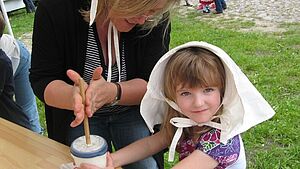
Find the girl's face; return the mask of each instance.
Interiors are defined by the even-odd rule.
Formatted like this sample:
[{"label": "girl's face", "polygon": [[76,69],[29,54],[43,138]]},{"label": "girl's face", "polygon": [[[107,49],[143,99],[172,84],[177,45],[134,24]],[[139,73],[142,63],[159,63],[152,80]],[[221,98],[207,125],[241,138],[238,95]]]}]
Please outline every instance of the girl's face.
[{"label": "girl's face", "polygon": [[211,87],[199,88],[201,87],[191,88],[185,87],[181,85],[178,85],[176,89],[176,102],[178,106],[181,110],[183,114],[192,120],[198,123],[202,123],[210,121],[213,115],[214,116],[215,115],[221,103],[221,101],[220,90],[216,87]]},{"label": "girl's face", "polygon": [[152,16],[163,9],[167,1],[168,0],[158,0],[158,3],[154,8],[144,12],[143,14],[132,17],[116,16],[111,16],[110,19],[115,26],[119,32],[128,32],[137,25],[142,25]]}]

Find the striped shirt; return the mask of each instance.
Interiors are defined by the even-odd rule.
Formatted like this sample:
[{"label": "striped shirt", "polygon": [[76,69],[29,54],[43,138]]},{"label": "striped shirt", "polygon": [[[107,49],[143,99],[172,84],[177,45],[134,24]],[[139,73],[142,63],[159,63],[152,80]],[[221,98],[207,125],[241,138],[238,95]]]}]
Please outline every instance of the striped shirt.
[{"label": "striped shirt", "polygon": [[[108,66],[104,63],[103,59],[103,55],[100,43],[98,39],[97,31],[95,26],[91,26],[89,29],[88,35],[87,46],[86,54],[86,58],[84,66],[84,71],[83,78],[88,84],[92,78],[93,71],[98,67],[101,66],[103,69],[104,74],[102,74],[105,79],[107,79],[108,73]],[[113,106],[104,106],[96,111],[97,115],[101,113],[101,115],[109,115],[115,113],[124,111],[129,109],[129,106],[124,106],[117,105]],[[120,42],[120,49],[121,49],[120,53],[121,71],[121,81],[126,81],[126,66],[125,61],[124,46],[124,42]],[[117,82],[119,77],[117,64],[116,63],[112,65],[112,73],[111,82]]]}]

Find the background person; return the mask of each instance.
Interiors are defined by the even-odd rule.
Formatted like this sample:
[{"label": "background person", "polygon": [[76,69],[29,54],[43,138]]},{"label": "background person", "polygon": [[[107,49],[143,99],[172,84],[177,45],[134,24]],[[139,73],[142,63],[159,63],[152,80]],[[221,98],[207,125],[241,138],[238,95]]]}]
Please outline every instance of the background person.
[{"label": "background person", "polygon": [[[41,133],[42,131],[39,120],[39,116],[35,96],[32,90],[29,79],[29,72],[31,55],[25,46],[22,42],[15,39],[11,35],[3,34],[0,40],[0,47],[6,54],[12,63],[13,72],[14,90],[16,103],[22,108],[22,110],[28,118],[30,123],[30,130],[35,131],[33,132]],[[5,21],[1,19],[0,24],[5,26]],[[0,11],[1,16],[2,18],[2,14]]]},{"label": "background person", "polygon": [[35,5],[32,0],[23,0],[24,5],[25,3],[27,13],[30,13],[35,12],[36,8]]},{"label": "background person", "polygon": [[[76,138],[83,135],[83,126],[79,125],[84,118],[84,109],[89,116],[91,134],[99,135],[105,138],[109,145],[109,151],[113,142],[114,148],[119,149],[139,139],[151,135],[139,112],[139,104],[146,90],[146,86],[151,70],[159,58],[168,50],[170,38],[170,30],[167,12],[170,6],[178,0],[133,0],[119,1],[115,0],[103,1],[92,1],[92,4],[98,3],[97,9],[92,6],[91,11],[97,10],[95,22],[90,18],[90,4],[85,0],[45,0],[39,2],[35,17],[33,34],[32,61],[30,72],[30,78],[34,92],[45,104],[48,137],[68,145]],[[151,157],[125,167],[124,168],[152,169],[157,168],[155,160]],[[82,105],[77,82],[82,76],[86,83],[86,104]],[[90,20],[92,25],[87,24]],[[159,156],[162,161],[163,156]]]},{"label": "background person", "polygon": [[[30,128],[30,125],[28,117],[25,114],[13,99],[14,93],[13,67],[11,61],[4,51],[0,47],[0,117],[10,121],[27,128]],[[2,14],[0,11],[0,39],[1,41],[4,30],[5,26],[5,22],[2,16]]]},{"label": "background person", "polygon": [[215,0],[216,11],[213,13],[218,14],[224,13],[223,12],[223,10],[227,9],[227,5],[225,1],[226,0]]}]

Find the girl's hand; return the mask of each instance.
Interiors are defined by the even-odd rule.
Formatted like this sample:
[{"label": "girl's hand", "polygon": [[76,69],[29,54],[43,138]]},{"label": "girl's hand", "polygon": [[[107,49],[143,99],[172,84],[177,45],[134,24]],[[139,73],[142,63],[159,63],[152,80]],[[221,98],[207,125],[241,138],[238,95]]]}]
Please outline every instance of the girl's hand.
[{"label": "girl's hand", "polygon": [[94,112],[95,112],[104,105],[107,104],[111,103],[114,99],[117,93],[117,87],[112,83],[106,81],[101,75],[103,70],[102,67],[99,67],[94,70],[92,79],[86,91],[86,114],[90,117],[92,116]]},{"label": "girl's hand", "polygon": [[107,159],[106,163],[106,167],[104,168],[100,168],[94,165],[85,163],[82,163],[78,169],[114,169],[113,162],[113,160],[109,152],[107,152],[106,161]]},{"label": "girl's hand", "polygon": [[[75,127],[82,123],[82,122],[84,118],[84,111],[85,107],[83,103],[82,105],[82,98],[80,94],[79,81],[79,80],[81,77],[78,73],[73,70],[68,70],[67,72],[67,76],[74,82],[73,91],[72,101],[72,105],[75,117],[75,119],[71,122],[70,126],[73,127]],[[88,84],[84,82],[84,89],[87,89],[88,85]]]}]

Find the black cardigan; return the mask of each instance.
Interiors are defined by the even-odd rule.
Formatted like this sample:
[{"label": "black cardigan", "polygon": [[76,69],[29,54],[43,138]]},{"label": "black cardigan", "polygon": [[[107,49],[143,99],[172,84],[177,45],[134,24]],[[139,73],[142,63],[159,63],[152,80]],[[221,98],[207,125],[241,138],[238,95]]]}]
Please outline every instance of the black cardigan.
[{"label": "black cardigan", "polygon": [[[85,60],[87,37],[89,25],[84,21],[78,9],[87,9],[88,5],[85,0],[44,0],[40,2],[35,15],[33,34],[32,59],[30,73],[30,80],[34,91],[38,98],[44,102],[44,90],[49,83],[54,80],[62,80],[70,84],[73,84],[66,75],[67,69],[73,69],[83,76],[83,71]],[[147,81],[152,69],[161,56],[168,51],[170,39],[170,25],[166,30],[167,20],[156,27],[146,36],[148,31],[143,31],[136,27],[129,32],[125,33],[121,33],[121,40],[124,41],[125,49],[125,58],[127,74],[127,80],[135,78],[141,78]],[[73,119],[73,112],[52,107],[45,105],[47,128],[49,137],[66,145],[66,133],[70,123]]]}]

